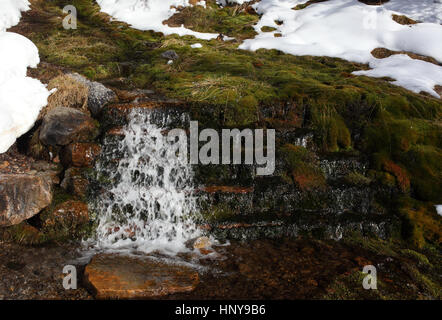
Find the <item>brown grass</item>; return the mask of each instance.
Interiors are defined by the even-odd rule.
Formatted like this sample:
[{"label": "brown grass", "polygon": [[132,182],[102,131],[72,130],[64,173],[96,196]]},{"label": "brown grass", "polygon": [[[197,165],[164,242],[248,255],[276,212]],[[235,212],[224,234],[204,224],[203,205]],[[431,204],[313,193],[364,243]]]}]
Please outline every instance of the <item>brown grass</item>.
[{"label": "brown grass", "polygon": [[393,20],[398,23],[402,25],[408,25],[417,24],[418,22],[404,15],[399,15],[393,14],[392,17]]},{"label": "brown grass", "polygon": [[383,59],[392,56],[390,55],[401,54],[405,54],[409,56],[410,58],[424,61],[435,64],[436,65],[440,65],[440,63],[435,59],[431,57],[427,56],[419,55],[414,53],[403,51],[394,51],[384,48],[375,48],[371,53],[375,58],[379,59]]},{"label": "brown grass", "polygon": [[55,108],[60,107],[74,108],[81,109],[87,112],[87,106],[89,89],[82,83],[78,82],[68,75],[64,74],[56,77],[49,81],[48,88],[50,90],[55,88],[58,90],[48,98],[48,105],[44,108],[40,114],[40,118],[44,117],[49,111]]}]

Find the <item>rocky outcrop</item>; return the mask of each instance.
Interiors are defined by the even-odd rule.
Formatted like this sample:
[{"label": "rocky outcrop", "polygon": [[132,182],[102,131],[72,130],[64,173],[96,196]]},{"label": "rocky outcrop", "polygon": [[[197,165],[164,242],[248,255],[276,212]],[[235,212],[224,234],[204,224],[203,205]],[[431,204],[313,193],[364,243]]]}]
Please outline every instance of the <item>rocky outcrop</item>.
[{"label": "rocky outcrop", "polygon": [[45,145],[56,146],[64,146],[74,142],[80,142],[93,140],[97,136],[98,132],[94,120],[82,112],[75,109],[60,107],[52,110],[44,117],[40,132],[39,138]]},{"label": "rocky outcrop", "polygon": [[50,175],[43,173],[38,173],[34,174],[6,174],[0,175],[0,226],[8,226],[17,224],[25,220],[30,218],[38,213],[52,202],[53,196],[52,179]]},{"label": "rocky outcrop", "polygon": [[102,148],[97,144],[91,143],[73,143],[64,148],[61,153],[61,158],[62,164],[66,167],[72,166],[79,167],[92,167]]},{"label": "rocky outcrop", "polygon": [[199,282],[199,276],[197,272],[187,267],[178,265],[168,265],[149,257],[139,258],[110,254],[99,254],[94,257],[85,269],[85,281],[91,287],[97,299],[122,299],[159,297],[171,294],[183,292],[189,292],[195,289]]},{"label": "rocky outcrop", "polygon": [[93,116],[97,116],[101,111],[104,106],[111,102],[115,101],[117,98],[116,94],[111,90],[107,88],[102,84],[98,82],[94,82],[90,81],[84,77],[76,73],[74,73],[69,75],[79,82],[84,84],[88,87],[89,91],[88,98],[88,108]]}]

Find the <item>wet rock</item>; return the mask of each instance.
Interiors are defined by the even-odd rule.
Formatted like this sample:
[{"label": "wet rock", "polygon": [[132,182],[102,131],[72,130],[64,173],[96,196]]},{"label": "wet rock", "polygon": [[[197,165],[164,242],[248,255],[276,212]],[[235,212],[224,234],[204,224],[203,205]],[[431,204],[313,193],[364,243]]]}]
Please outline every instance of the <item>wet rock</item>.
[{"label": "wet rock", "polygon": [[70,168],[65,171],[64,178],[60,185],[63,189],[70,193],[71,193],[80,197],[84,197],[86,195],[89,184],[89,182],[83,175],[81,169],[77,168]]},{"label": "wet rock", "polygon": [[197,238],[193,245],[194,248],[197,249],[206,249],[210,247],[211,246],[211,242],[209,238],[205,236],[203,236],[198,238]]},{"label": "wet rock", "polygon": [[175,60],[179,58],[178,54],[173,50],[168,50],[164,52],[160,55],[164,58],[168,60]]},{"label": "wet rock", "polygon": [[199,283],[199,277],[198,273],[188,267],[176,265],[170,265],[148,258],[139,258],[110,254],[99,254],[94,257],[85,269],[85,278],[86,282],[94,291],[96,298],[103,299],[119,299],[142,298],[159,297],[176,293],[193,291]]},{"label": "wet rock", "polygon": [[111,102],[116,101],[117,97],[115,93],[110,89],[106,88],[102,83],[96,82],[91,81],[80,75],[76,73],[72,73],[74,74],[70,74],[71,77],[87,86],[89,90],[88,99],[88,106],[89,110],[93,116],[97,116],[100,113],[104,106]]},{"label": "wet rock", "polygon": [[60,204],[51,212],[47,214],[42,214],[43,226],[44,230],[51,230],[57,232],[60,236],[59,230],[67,230],[71,234],[80,228],[85,224],[89,222],[89,215],[88,206],[85,202],[70,200]]},{"label": "wet rock", "polygon": [[34,174],[6,174],[0,175],[0,226],[4,226],[15,225],[35,215],[48,206],[52,201],[53,195],[52,180],[49,175],[42,173],[36,173]]},{"label": "wet rock", "polygon": [[75,109],[60,107],[52,110],[44,117],[40,132],[39,138],[45,145],[58,146],[64,146],[73,142],[88,141],[92,140],[97,136],[98,132],[93,119],[82,112]]},{"label": "wet rock", "polygon": [[62,164],[66,167],[72,166],[79,167],[92,167],[102,148],[98,144],[90,143],[74,143],[69,145],[62,150],[61,156]]}]

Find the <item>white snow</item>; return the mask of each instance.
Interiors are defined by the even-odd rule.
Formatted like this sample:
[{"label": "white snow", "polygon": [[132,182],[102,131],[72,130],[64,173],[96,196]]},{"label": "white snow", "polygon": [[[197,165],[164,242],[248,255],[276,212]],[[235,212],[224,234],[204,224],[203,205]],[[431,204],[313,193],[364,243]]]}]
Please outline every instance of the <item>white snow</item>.
[{"label": "white snow", "polygon": [[442,0],[390,0],[389,2],[384,4],[384,8],[394,11],[396,11],[409,17],[415,20],[422,22],[426,22],[442,24]]},{"label": "white snow", "polygon": [[21,11],[29,10],[29,2],[26,0],[0,0],[0,153],[6,152],[19,136],[27,132],[33,125],[37,118],[40,111],[47,103],[47,99],[50,94],[43,84],[36,80],[26,76],[28,67],[35,67],[39,64],[39,59],[37,47],[28,39],[20,35],[6,31],[6,29],[18,23],[21,16]]},{"label": "white snow", "polygon": [[364,75],[377,78],[386,77],[390,77],[398,80],[391,82],[394,84],[405,88],[416,93],[423,91],[427,92],[438,98],[440,96],[431,88],[434,88],[436,84],[442,84],[442,67],[419,60],[412,59],[407,55],[400,55],[394,55],[384,59],[372,59],[369,64],[372,69],[370,70],[353,72],[357,75]]},{"label": "white snow", "polygon": [[438,214],[442,216],[442,205],[435,205],[436,210]]},{"label": "white snow", "polygon": [[228,4],[237,4],[242,5],[242,4],[250,1],[252,0],[219,0],[215,1],[220,5],[222,6],[226,6]]},{"label": "white snow", "polygon": [[142,30],[152,30],[157,32],[161,32],[165,35],[178,34],[179,36],[190,35],[200,39],[208,40],[216,38],[219,34],[211,33],[204,33],[193,31],[182,26],[180,27],[170,27],[163,24],[163,21],[167,20],[177,12],[177,7],[186,7],[191,6],[188,0],[127,0],[123,1],[117,0],[97,0],[97,3],[101,6],[101,11],[110,15],[116,19],[128,23],[133,27]]},{"label": "white snow", "polygon": [[200,43],[194,43],[196,44],[192,44],[191,47],[192,48],[202,48],[202,44]]},{"label": "white snow", "polygon": [[[370,6],[354,0],[331,0],[321,3],[313,4],[302,10],[292,10],[297,4],[304,3],[304,0],[262,0],[253,6],[262,17],[254,28],[259,34],[253,39],[247,39],[238,48],[253,51],[261,48],[270,49],[277,49],[289,54],[298,55],[329,56],[356,62],[369,64],[377,69],[371,72],[357,73],[382,77],[390,77],[396,79],[394,83],[416,92],[418,89],[439,97],[434,90],[434,84],[442,84],[440,77],[442,67],[425,62],[413,61],[404,57],[392,57],[381,62],[370,54],[372,50],[379,47],[397,51],[408,51],[432,57],[442,63],[442,26],[438,24],[424,23],[411,26],[401,25],[392,20],[393,12],[382,6]],[[274,32],[261,32],[263,25],[276,28]],[[283,37],[274,37],[274,33],[280,33]],[[282,21],[283,25],[278,25],[275,21]]]}]

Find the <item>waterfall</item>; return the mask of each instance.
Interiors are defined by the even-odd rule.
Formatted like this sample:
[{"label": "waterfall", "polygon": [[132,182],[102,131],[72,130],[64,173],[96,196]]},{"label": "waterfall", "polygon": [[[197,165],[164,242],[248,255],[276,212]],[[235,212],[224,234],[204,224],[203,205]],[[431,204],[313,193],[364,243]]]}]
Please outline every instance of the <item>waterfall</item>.
[{"label": "waterfall", "polygon": [[110,166],[108,161],[101,161],[97,164],[98,174],[110,181],[108,188],[101,193],[95,207],[98,223],[95,246],[99,249],[118,250],[130,249],[145,252],[152,252],[157,250],[166,253],[174,253],[186,250],[185,242],[200,235],[193,219],[198,216],[198,211],[192,185],[193,172],[190,164],[184,159],[176,154],[177,144],[186,142],[170,142],[164,132],[168,122],[168,117],[165,112],[161,112],[160,121],[158,116],[159,112],[134,110],[129,116],[130,120],[123,130],[124,138],[115,145],[105,143],[104,158],[114,160],[115,166]]}]

